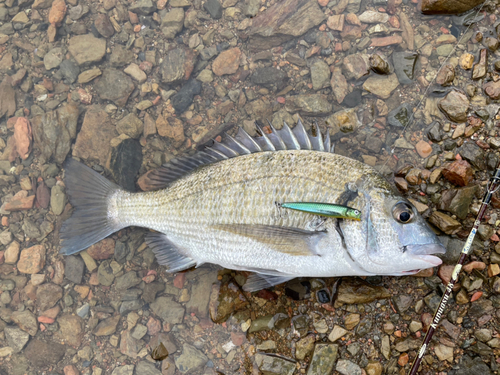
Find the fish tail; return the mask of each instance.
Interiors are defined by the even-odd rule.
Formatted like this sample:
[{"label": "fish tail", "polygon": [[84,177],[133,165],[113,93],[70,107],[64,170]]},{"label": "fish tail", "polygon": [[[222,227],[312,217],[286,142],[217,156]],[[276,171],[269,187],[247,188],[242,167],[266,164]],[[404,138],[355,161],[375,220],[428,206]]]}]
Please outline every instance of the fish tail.
[{"label": "fish tail", "polygon": [[108,209],[110,197],[116,192],[120,190],[120,187],[85,165],[71,158],[64,163],[66,191],[71,204],[75,209],[71,217],[64,222],[60,230],[61,248],[60,252],[66,255],[70,255],[85,249],[111,234],[125,227],[108,215]]}]

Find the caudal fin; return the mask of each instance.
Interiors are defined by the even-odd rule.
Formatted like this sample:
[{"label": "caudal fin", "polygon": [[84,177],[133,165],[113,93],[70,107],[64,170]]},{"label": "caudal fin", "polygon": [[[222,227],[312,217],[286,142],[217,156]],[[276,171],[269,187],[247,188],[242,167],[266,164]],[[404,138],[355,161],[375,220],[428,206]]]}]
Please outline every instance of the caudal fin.
[{"label": "caudal fin", "polygon": [[60,233],[61,245],[61,253],[67,255],[76,253],[88,247],[122,228],[122,226],[108,218],[108,205],[109,197],[121,187],[111,182],[90,168],[79,162],[73,159],[69,159],[64,165],[66,190],[71,204],[75,209],[71,217],[63,223]]}]

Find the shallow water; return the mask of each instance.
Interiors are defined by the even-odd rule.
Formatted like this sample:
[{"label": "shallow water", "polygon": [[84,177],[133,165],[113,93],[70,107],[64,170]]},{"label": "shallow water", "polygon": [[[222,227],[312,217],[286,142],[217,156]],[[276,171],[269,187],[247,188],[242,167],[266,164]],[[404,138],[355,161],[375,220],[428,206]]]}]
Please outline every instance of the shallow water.
[{"label": "shallow water", "polygon": [[[144,243],[145,229],[125,228],[81,255],[66,257],[59,255],[59,226],[71,213],[64,190],[62,163],[66,157],[75,156],[122,185],[134,189],[138,177],[178,155],[198,149],[225,132],[235,133],[237,124],[255,135],[254,120],[265,127],[268,119],[278,130],[285,120],[292,128],[300,115],[308,130],[316,120],[322,132],[329,130],[337,152],[374,166],[416,204],[426,219],[438,209],[459,221],[451,237],[441,232],[449,229],[443,221],[436,222],[449,250],[446,262],[452,265],[472,224],[489,172],[498,161],[498,100],[494,99],[497,51],[495,45],[498,8],[487,3],[469,28],[460,17],[422,15],[414,2],[358,1],[224,1],[118,2],[68,1],[65,12],[59,3],[0,1],[0,76],[4,81],[0,95],[0,187],[2,191],[0,265],[0,374],[292,374],[405,374],[409,369],[444,287],[441,279],[450,274],[452,266],[441,266],[439,276],[427,271],[419,277],[395,277],[300,279],[255,294],[241,291],[247,274],[206,265],[177,274],[168,274]],[[464,275],[423,363],[421,374],[498,373],[500,285],[496,232],[498,225],[496,208],[491,210],[475,246],[470,272]],[[473,176],[460,191],[464,196],[453,205],[448,197],[458,187],[437,172],[445,163],[462,159],[469,161]],[[469,52],[477,63],[484,45],[490,46],[486,74],[472,80],[472,69],[461,68]],[[444,86],[435,81],[440,68],[450,63],[456,75]],[[369,57],[380,53],[379,70],[388,61],[387,75],[370,70]],[[162,362],[150,356],[162,341],[169,355]],[[26,116],[31,127],[17,129],[15,116]],[[453,87],[466,94],[442,104]],[[4,204],[20,201],[26,206],[9,211]],[[438,107],[438,103],[454,115],[453,122]],[[48,42],[53,25],[57,25],[54,41]],[[10,152],[17,133],[17,154]],[[484,92],[488,81],[492,91]]]}]

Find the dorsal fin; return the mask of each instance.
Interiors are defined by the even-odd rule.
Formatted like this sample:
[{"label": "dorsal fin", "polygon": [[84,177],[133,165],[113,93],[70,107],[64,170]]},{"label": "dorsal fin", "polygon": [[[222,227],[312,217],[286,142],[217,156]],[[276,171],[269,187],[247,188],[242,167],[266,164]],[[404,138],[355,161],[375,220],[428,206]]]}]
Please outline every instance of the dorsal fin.
[{"label": "dorsal fin", "polygon": [[179,178],[190,173],[199,167],[217,162],[221,160],[257,152],[287,150],[313,150],[323,152],[333,152],[328,130],[324,139],[317,124],[314,129],[316,136],[307,133],[300,118],[293,131],[285,122],[281,130],[276,130],[273,125],[269,123],[271,133],[267,134],[256,124],[257,128],[261,135],[256,137],[251,137],[244,129],[240,127],[235,137],[226,134],[222,142],[215,141],[213,145],[204,149],[191,156],[183,156],[172,160],[153,171],[147,176],[149,190],[156,190],[166,187]]}]

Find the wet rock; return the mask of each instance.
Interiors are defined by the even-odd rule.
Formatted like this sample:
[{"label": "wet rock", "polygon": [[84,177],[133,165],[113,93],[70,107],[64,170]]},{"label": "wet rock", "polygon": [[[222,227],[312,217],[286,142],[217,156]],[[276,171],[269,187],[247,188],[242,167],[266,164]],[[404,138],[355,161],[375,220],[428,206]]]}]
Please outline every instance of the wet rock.
[{"label": "wet rock", "polygon": [[46,70],[50,70],[58,67],[62,62],[64,57],[64,53],[62,49],[63,48],[56,47],[58,48],[54,48],[47,53],[44,57],[44,65]]},{"label": "wet rock", "polygon": [[116,329],[120,319],[120,315],[116,315],[109,318],[103,320],[94,328],[93,333],[96,336],[108,336],[116,332]]},{"label": "wet rock", "polygon": [[226,321],[230,315],[245,308],[248,304],[248,301],[237,285],[233,280],[225,283],[217,283],[212,285],[212,290],[210,295],[209,310],[211,319],[216,323],[221,323]]},{"label": "wet rock", "polygon": [[153,312],[165,322],[163,323],[175,324],[182,323],[184,315],[184,307],[177,302],[173,301],[173,297],[158,297],[150,306]]},{"label": "wet rock", "polygon": [[106,41],[102,39],[95,38],[92,34],[88,34],[84,35],[79,35],[72,37],[69,41],[68,49],[71,54],[80,66],[98,62],[103,58],[106,52]]},{"label": "wet rock", "polygon": [[208,316],[208,308],[211,290],[212,290],[212,284],[217,281],[217,274],[214,272],[210,272],[199,276],[198,278],[198,282],[192,286],[191,297],[189,301],[186,305],[187,313],[191,314],[194,313],[198,318],[202,318]]},{"label": "wet rock", "polygon": [[325,121],[328,126],[332,129],[330,133],[335,133],[339,131],[344,133],[348,133],[356,131],[360,123],[358,119],[356,110],[353,108],[339,111],[335,113],[331,116]]},{"label": "wet rock", "polygon": [[134,373],[134,365],[125,365],[123,366],[119,366],[114,369],[111,375],[133,375]]},{"label": "wet rock", "polygon": [[156,121],[156,128],[160,136],[166,137],[172,140],[175,146],[181,146],[185,139],[183,122],[178,118],[174,117],[170,117],[165,118],[160,115]]},{"label": "wet rock", "polygon": [[39,286],[36,291],[36,300],[38,308],[42,311],[49,309],[55,306],[60,299],[61,299],[63,295],[63,291],[61,287],[52,283],[46,283]]},{"label": "wet rock", "polygon": [[441,199],[438,206],[439,210],[447,211],[455,215],[459,218],[463,220],[467,216],[472,200],[476,194],[478,187],[476,186],[471,186],[458,189],[451,189],[443,191]]},{"label": "wet rock", "polygon": [[329,101],[325,95],[319,94],[300,94],[302,95],[291,96],[286,98],[285,109],[289,112],[298,112],[302,115],[307,116],[318,116],[330,114],[332,111],[332,105]]},{"label": "wet rock", "polygon": [[183,8],[173,8],[164,15],[161,21],[161,30],[164,35],[167,39],[173,39],[177,33],[178,33],[182,30],[184,23],[184,12]]},{"label": "wet rock", "polygon": [[412,297],[407,295],[398,295],[392,298],[397,311],[401,314],[407,311],[414,303],[414,301]]},{"label": "wet rock", "polygon": [[130,77],[129,77],[124,73],[115,69],[105,69],[101,77],[95,87],[96,91],[102,100],[112,100],[118,107],[124,107],[130,95],[135,87]]},{"label": "wet rock", "polygon": [[356,364],[348,360],[343,359],[339,359],[339,360],[336,366],[335,370],[343,375],[360,375],[363,373],[360,367]]},{"label": "wet rock", "polygon": [[436,82],[441,85],[444,86],[448,86],[452,84],[455,77],[455,72],[454,68],[452,64],[445,64],[439,71],[437,76],[436,77]]},{"label": "wet rock", "polygon": [[208,0],[204,5],[204,9],[208,12],[213,19],[220,19],[222,16],[222,6],[219,0]]},{"label": "wet rock", "polygon": [[50,204],[52,211],[55,215],[60,215],[63,211],[67,201],[65,192],[63,187],[59,185],[56,185],[52,187],[51,192]]},{"label": "wet rock", "polygon": [[18,328],[7,326],[4,330],[5,336],[8,346],[12,348],[13,353],[18,353],[22,351],[22,350],[29,340],[29,334],[26,332]]},{"label": "wet rock", "polygon": [[65,259],[65,278],[76,284],[81,284],[83,276],[84,270],[84,263],[81,257],[73,256],[66,256]]},{"label": "wet rock", "polygon": [[292,375],[295,370],[295,363],[280,357],[269,356],[258,352],[255,356],[255,362],[262,373],[268,375],[280,374],[281,375]]},{"label": "wet rock", "polygon": [[31,336],[35,336],[38,330],[38,326],[37,321],[35,316],[32,312],[28,310],[22,311],[16,311],[12,313],[11,318],[14,323],[22,330],[26,332]]},{"label": "wet rock", "polygon": [[458,123],[467,121],[467,112],[469,105],[469,101],[467,97],[464,93],[454,90],[452,90],[442,99],[438,102],[438,106],[440,110],[444,113],[449,120]]},{"label": "wet rock", "polygon": [[60,70],[59,70],[63,76],[69,84],[73,83],[77,80],[78,76],[80,73],[80,69],[77,63],[72,60],[64,60],[59,66]]},{"label": "wet rock", "polygon": [[110,151],[110,143],[111,139],[117,136],[115,128],[110,122],[108,114],[98,106],[92,106],[86,112],[81,129],[77,136],[75,145],[73,151],[74,156],[84,159],[94,158],[99,160],[100,165],[105,166],[108,159]]},{"label": "wet rock", "polygon": [[421,140],[416,144],[415,148],[420,157],[425,158],[429,156],[432,152],[432,148],[431,145],[423,140]]},{"label": "wet rock", "polygon": [[234,47],[236,48],[229,49],[220,53],[214,61],[212,65],[212,70],[217,76],[221,76],[227,74],[234,74],[238,70],[240,62],[241,56],[241,51],[238,47]]},{"label": "wet rock", "polygon": [[491,81],[484,83],[483,87],[484,91],[491,99],[496,100],[500,99],[500,81]]},{"label": "wet rock", "polygon": [[38,339],[32,339],[28,344],[26,348],[24,353],[27,358],[32,365],[38,367],[44,367],[54,365],[61,360],[64,356],[66,350],[65,346],[53,341],[48,342],[42,341]]},{"label": "wet rock", "polygon": [[116,283],[116,289],[119,290],[124,290],[128,289],[137,285],[141,282],[141,280],[134,271],[130,271],[121,276],[117,278]]},{"label": "wet rock", "polygon": [[329,66],[325,62],[321,60],[317,60],[316,62],[312,64],[310,69],[311,73],[311,77],[313,86],[313,90],[316,91],[328,86],[330,83],[330,75],[331,75]]},{"label": "wet rock", "polygon": [[8,202],[4,203],[1,208],[6,211],[19,211],[31,209],[33,205],[35,199],[35,195],[28,196],[28,191],[21,190]]},{"label": "wet rock", "polygon": [[456,371],[456,375],[491,375],[492,373],[485,362],[484,362],[480,356],[476,357],[473,361],[467,354],[461,358],[459,365],[459,369]]},{"label": "wet rock", "polygon": [[172,106],[173,106],[177,114],[181,114],[187,110],[191,104],[195,95],[199,95],[201,92],[201,82],[195,79],[191,79],[180,89],[178,93],[174,95],[171,99]]},{"label": "wet rock", "polygon": [[485,77],[486,74],[488,70],[488,53],[487,49],[482,49],[479,55],[479,59],[478,63],[474,65],[472,74],[472,78],[475,79],[479,79]]},{"label": "wet rock", "polygon": [[[110,58],[110,62],[111,66],[116,68],[121,67],[128,64],[132,62],[134,58],[134,56],[133,52],[120,45],[115,45],[115,46],[112,51]],[[168,54],[164,57],[167,58]]]},{"label": "wet rock", "polygon": [[146,284],[142,295],[142,299],[147,303],[152,303],[156,299],[156,295],[157,293],[162,291],[165,289],[165,285],[163,283],[159,282],[151,282],[153,283]]},{"label": "wet rock", "polygon": [[114,279],[113,269],[110,266],[110,262],[108,261],[107,261],[100,263],[97,274],[99,284],[106,286],[110,286],[113,283]]},{"label": "wet rock", "polygon": [[337,360],[338,352],[338,345],[334,344],[316,344],[313,355],[310,363],[308,368],[307,375],[319,375],[332,373],[334,368],[335,361]]},{"label": "wet rock", "polygon": [[21,252],[20,258],[17,265],[18,270],[23,273],[31,274],[35,274],[41,271],[45,264],[45,255],[46,251],[44,245],[36,245],[29,248],[23,249]]},{"label": "wet rock", "polygon": [[333,70],[331,78],[330,83],[334,96],[338,103],[342,103],[345,97],[349,94],[349,90],[346,78],[344,76],[341,69],[336,66]]},{"label": "wet rock", "polygon": [[412,106],[408,103],[404,103],[395,109],[389,112],[387,119],[389,125],[397,127],[406,127],[409,123],[410,119],[412,115]]},{"label": "wet rock", "polygon": [[406,51],[402,52],[394,52],[392,56],[395,73],[397,76],[399,83],[404,84],[411,84],[415,78],[417,60],[418,58],[418,54],[414,52],[409,52]]},{"label": "wet rock", "polygon": [[362,319],[358,325],[356,329],[356,335],[359,337],[363,337],[369,333],[372,329],[373,324],[372,320],[368,317]]},{"label": "wet rock", "polygon": [[429,218],[429,222],[430,222],[441,230],[445,233],[450,235],[455,233],[459,231],[461,227],[461,225],[458,221],[447,215],[443,213],[438,211],[434,211]]},{"label": "wet rock", "polygon": [[363,89],[377,96],[382,99],[388,99],[393,91],[398,87],[399,83],[398,79],[395,73],[390,75],[384,76],[377,75],[371,76],[365,81],[363,85]]},{"label": "wet rock", "polygon": [[120,342],[120,352],[123,354],[135,359],[136,358],[139,351],[139,341],[132,337],[130,330],[126,330],[122,332]]},{"label": "wet rock", "polygon": [[273,67],[265,67],[256,69],[250,78],[251,82],[256,85],[269,86],[274,84],[278,85],[284,81],[288,77],[284,71],[277,69]]},{"label": "wet rock", "polygon": [[139,142],[133,139],[125,139],[116,146],[112,148],[111,153],[110,161],[108,166],[111,171],[114,178],[118,185],[128,191],[134,192],[136,191],[135,180],[142,164],[143,155],[142,154],[142,148]]},{"label": "wet rock", "polygon": [[421,0],[421,9],[424,14],[434,15],[439,14],[458,14],[466,12],[471,9],[484,2],[484,0],[473,0],[464,2],[457,0]]},{"label": "wet rock", "polygon": [[142,135],[144,126],[142,121],[133,113],[130,113],[119,121],[116,126],[116,128],[119,134],[125,134],[130,137],[136,139]]},{"label": "wet rock", "polygon": [[462,186],[466,186],[472,181],[473,177],[473,171],[469,163],[465,160],[458,160],[449,164],[444,167],[442,172],[444,177],[449,181],[457,185]]},{"label": "wet rock", "polygon": [[310,354],[313,350],[314,348],[315,338],[315,334],[311,334],[299,340],[296,344],[296,350],[295,357],[300,360],[304,360],[306,356]]},{"label": "wet rock", "polygon": [[369,60],[370,64],[370,67],[375,73],[380,74],[387,75],[391,73],[391,69],[390,65],[385,56],[378,54],[374,54],[372,55],[371,55]]},{"label": "wet rock", "polygon": [[[141,300],[135,299],[136,300],[124,301],[120,306],[120,307],[119,311],[120,315],[124,316],[133,311],[135,311],[141,309],[144,304]],[[133,334],[132,337],[136,338],[137,339]]]},{"label": "wet rock", "polygon": [[152,13],[156,10],[156,7],[154,3],[150,0],[140,0],[135,2],[129,7],[130,11],[137,14],[146,16]]},{"label": "wet rock", "polygon": [[134,79],[140,83],[146,82],[147,78],[147,77],[146,73],[142,70],[140,68],[137,64],[133,63],[131,63],[128,67],[124,69],[124,72]]},{"label": "wet rock", "polygon": [[135,370],[136,374],[147,375],[162,375],[162,373],[160,370],[156,369],[155,365],[146,361],[140,361],[136,366]]},{"label": "wet rock", "polygon": [[78,83],[87,83],[98,77],[102,74],[101,70],[98,68],[93,68],[88,70],[87,70],[78,75]]},{"label": "wet rock", "polygon": [[12,116],[16,110],[16,100],[15,102],[16,95],[10,81],[11,81],[9,77],[5,77],[0,86],[0,118],[5,115],[8,117]]},{"label": "wet rock", "polygon": [[182,47],[184,48],[176,48],[170,51],[165,55],[164,60],[160,65],[160,72],[162,76],[162,81],[166,83],[179,83],[188,80],[191,76],[191,74],[196,63],[196,53],[190,48]]},{"label": "wet rock", "polygon": [[181,373],[192,373],[201,370],[205,365],[208,361],[208,358],[200,351],[195,348],[195,347],[188,344],[184,344],[182,354],[175,357],[175,364]]},{"label": "wet rock", "polygon": [[114,254],[115,242],[112,238],[106,238],[102,240],[91,246],[87,249],[87,253],[95,260],[103,260],[111,258]]},{"label": "wet rock", "polygon": [[81,344],[84,334],[83,319],[77,315],[65,314],[58,318],[57,321],[59,325],[59,337],[66,343],[72,346],[79,347]]},{"label": "wet rock", "polygon": [[369,58],[367,55],[357,54],[349,55],[344,58],[342,68],[344,74],[347,80],[353,79],[357,80],[364,76],[369,74],[370,65],[369,62]]},{"label": "wet rock", "polygon": [[316,1],[300,0],[287,0],[280,3],[276,3],[263,12],[259,14],[254,18],[251,26],[244,36],[248,38],[250,50],[267,50],[280,45],[287,41],[304,34],[312,28],[319,25],[326,18]]},{"label": "wet rock", "polygon": [[114,35],[115,30],[109,18],[106,14],[98,14],[94,22],[94,25],[97,31],[105,38],[109,38]]},{"label": "wet rock", "polygon": [[4,262],[7,264],[15,264],[17,261],[19,256],[19,252],[20,246],[18,242],[14,241],[7,245],[4,255]]},{"label": "wet rock", "polygon": [[370,285],[360,280],[354,279],[350,279],[348,280],[343,280],[338,289],[338,294],[336,302],[343,304],[351,304],[368,303],[378,299],[390,298],[391,295],[385,287]]},{"label": "wet rock", "polygon": [[484,155],[484,151],[474,142],[467,141],[457,150],[461,157],[466,160],[475,167],[480,170],[484,170],[486,168]]},{"label": "wet rock", "polygon": [[13,137],[9,138],[7,146],[4,151],[3,155],[1,155],[1,159],[4,160],[14,161],[15,158],[19,156],[21,159],[26,160],[29,156],[31,151],[32,141],[32,130],[30,122],[24,117],[17,117],[14,127],[14,133]]},{"label": "wet rock", "polygon": [[331,333],[329,334],[328,339],[332,342],[334,342],[346,335],[348,332],[349,331],[337,325],[336,324],[333,328]]}]

